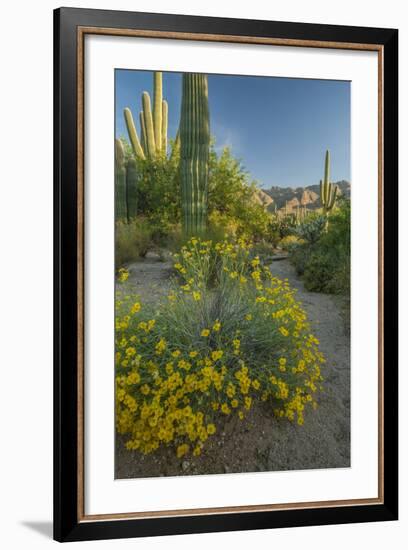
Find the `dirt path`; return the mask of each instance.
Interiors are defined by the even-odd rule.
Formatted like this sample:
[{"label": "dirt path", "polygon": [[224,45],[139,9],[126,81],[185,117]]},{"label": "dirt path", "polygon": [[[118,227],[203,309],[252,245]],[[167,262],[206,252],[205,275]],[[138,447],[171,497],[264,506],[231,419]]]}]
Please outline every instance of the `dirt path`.
[{"label": "dirt path", "polygon": [[141,261],[131,263],[126,267],[129,273],[129,277],[125,284],[117,284],[117,295],[125,295],[130,293],[135,294],[140,296],[144,303],[156,303],[160,297],[168,292],[169,288],[169,281],[172,270],[172,262],[161,259],[158,254],[149,252]]},{"label": "dirt path", "polygon": [[[346,467],[350,466],[350,352],[349,337],[346,333],[338,300],[329,295],[307,292],[287,259],[272,262],[271,271],[280,278],[287,278],[292,286],[297,289],[297,296],[307,313],[314,333],[320,341],[321,349],[327,361],[322,370],[325,392],[319,396],[319,406],[317,410],[306,413],[303,427],[283,419],[275,420],[265,403],[255,406],[244,423],[235,418],[228,418],[218,437],[210,438],[201,456],[183,460],[177,459],[172,449],[161,449],[153,455],[142,456],[136,452],[129,452],[124,449],[121,438],[117,438],[116,451],[115,478],[126,478],[201,474]],[[154,301],[163,293],[167,291],[170,265],[149,257],[146,261],[129,266],[130,276],[124,290],[139,293],[144,300]]]}]

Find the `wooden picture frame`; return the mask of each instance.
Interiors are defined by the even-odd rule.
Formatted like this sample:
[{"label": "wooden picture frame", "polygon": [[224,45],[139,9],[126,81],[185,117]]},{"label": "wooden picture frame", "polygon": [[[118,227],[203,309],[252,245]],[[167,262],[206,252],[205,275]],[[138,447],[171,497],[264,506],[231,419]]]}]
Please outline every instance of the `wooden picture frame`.
[{"label": "wooden picture frame", "polygon": [[[388,29],[201,17],[68,8],[60,8],[54,12],[54,250],[55,311],[54,356],[54,538],[59,541],[66,541],[271,528],[280,527],[394,520],[398,518],[397,375],[397,270],[398,96],[398,30]],[[228,508],[205,508],[90,516],[85,513],[84,492],[84,398],[84,253],[84,185],[84,37],[90,34],[181,40],[227,42],[262,45],[373,51],[378,54],[378,120],[379,124],[378,153],[379,226],[378,230],[379,272],[378,306],[379,318],[378,383],[378,496],[374,498],[264,505],[241,505]]]}]

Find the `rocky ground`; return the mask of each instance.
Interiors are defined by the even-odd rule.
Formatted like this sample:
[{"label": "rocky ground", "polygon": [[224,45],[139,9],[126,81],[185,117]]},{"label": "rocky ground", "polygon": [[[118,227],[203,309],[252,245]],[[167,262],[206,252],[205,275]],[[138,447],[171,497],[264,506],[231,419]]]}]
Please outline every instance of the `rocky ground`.
[{"label": "rocky ground", "polygon": [[[272,262],[271,267],[273,274],[281,278],[287,278],[292,286],[297,289],[297,297],[306,311],[314,333],[320,341],[321,349],[327,361],[322,370],[325,392],[320,395],[318,410],[306,413],[303,427],[285,420],[274,418],[267,404],[261,403],[253,408],[244,423],[234,417],[226,417],[225,424],[217,436],[209,439],[201,456],[177,460],[173,449],[160,449],[152,455],[144,456],[137,452],[125,450],[121,436],[116,439],[115,478],[126,478],[265,471],[350,467],[350,341],[344,320],[341,300],[326,294],[307,292],[287,258]],[[171,264],[151,254],[143,261],[131,264],[129,268],[130,276],[121,291],[140,294],[144,301],[155,302],[160,296],[168,291]]]}]

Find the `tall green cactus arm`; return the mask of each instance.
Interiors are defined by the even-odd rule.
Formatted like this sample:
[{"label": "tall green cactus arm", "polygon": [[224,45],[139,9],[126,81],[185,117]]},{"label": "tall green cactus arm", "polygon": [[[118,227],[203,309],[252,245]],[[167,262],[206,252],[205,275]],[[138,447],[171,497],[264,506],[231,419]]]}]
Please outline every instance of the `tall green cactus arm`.
[{"label": "tall green cactus arm", "polygon": [[148,158],[153,159],[159,156],[167,157],[168,136],[168,104],[163,98],[163,78],[161,72],[153,72],[153,113],[152,110],[150,96],[148,92],[143,92],[142,97],[142,110],[139,115],[140,127],[140,141],[130,109],[126,108],[124,114],[129,136],[135,156],[142,159]]},{"label": "tall green cactus arm", "polygon": [[150,158],[154,158],[156,154],[156,148],[154,132],[153,120],[151,108],[151,103],[149,94],[145,91],[142,95],[142,100],[144,119],[144,124],[146,132],[146,137],[147,153]]},{"label": "tall green cactus arm", "polygon": [[162,81],[162,72],[154,72],[154,76],[153,79],[154,83],[153,90],[153,117],[154,131],[156,151],[159,154],[162,150],[162,104],[163,100]]},{"label": "tall green cactus arm", "polygon": [[186,234],[194,235],[202,233],[206,228],[207,218],[208,172],[210,136],[207,75],[192,73],[184,73],[182,84],[182,99],[180,125],[180,132],[181,150],[180,167],[182,191],[182,205],[183,227]]},{"label": "tall green cactus arm", "polygon": [[121,140],[122,139],[116,138],[115,141],[115,167],[122,167],[124,163],[125,159],[125,153],[123,144]]},{"label": "tall green cactus arm", "polygon": [[334,206],[335,202],[338,192],[338,187],[331,184],[331,186],[334,188],[329,196],[328,203],[328,210],[332,210]]},{"label": "tall green cactus arm", "polygon": [[162,151],[164,156],[168,155],[167,154],[167,145],[168,137],[167,139],[168,127],[168,104],[166,100],[163,100],[162,103]]},{"label": "tall green cactus arm", "polygon": [[319,187],[320,202],[323,208],[324,205],[324,200],[323,183],[321,179],[320,178]]},{"label": "tall green cactus arm", "polygon": [[144,120],[144,114],[142,110],[139,115],[140,126],[141,130],[141,144],[144,151],[146,151],[147,146],[147,142],[146,131]]},{"label": "tall green cactus arm", "polygon": [[133,151],[136,156],[144,160],[146,157],[140,143],[136,128],[134,122],[132,114],[129,108],[124,108],[124,115],[127,128]]},{"label": "tall green cactus arm", "polygon": [[121,139],[115,139],[115,215],[115,220],[122,220],[127,218],[126,188],[126,179],[125,156],[123,145]]},{"label": "tall green cactus arm", "polygon": [[321,179],[320,182],[320,201],[323,208],[323,212],[327,214],[333,209],[337,195],[338,191],[338,187],[330,182],[330,153],[327,149],[325,157],[324,176],[323,182]]},{"label": "tall green cactus arm", "polygon": [[330,151],[328,150],[326,150],[325,158],[324,177],[324,182],[327,183],[325,184],[330,183]]}]

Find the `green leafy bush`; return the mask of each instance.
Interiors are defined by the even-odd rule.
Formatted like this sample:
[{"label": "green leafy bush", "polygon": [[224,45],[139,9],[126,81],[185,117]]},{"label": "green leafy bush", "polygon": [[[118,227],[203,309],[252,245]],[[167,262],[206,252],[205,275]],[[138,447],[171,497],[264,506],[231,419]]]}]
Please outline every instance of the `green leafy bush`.
[{"label": "green leafy bush", "polygon": [[163,233],[167,233],[171,227],[180,222],[180,184],[178,164],[178,155],[174,155],[169,158],[147,159],[137,159],[138,185],[138,208],[141,215],[149,218],[152,224],[163,227]]},{"label": "green leafy bush", "polygon": [[280,240],[279,245],[283,250],[285,250],[290,251],[294,249],[304,242],[298,236],[294,235],[288,235],[284,237],[284,238]]},{"label": "green leafy bush", "polygon": [[243,168],[239,160],[233,157],[229,148],[224,148],[219,157],[213,146],[210,152],[208,208],[210,226],[214,224],[224,228],[229,235],[238,238],[242,237],[253,240],[262,240],[268,232],[271,216],[262,205],[255,201],[254,196],[256,189],[255,182],[251,182],[247,173]]},{"label": "green leafy bush", "polygon": [[314,231],[310,231],[309,236],[310,240],[303,245],[297,247],[291,251],[291,261],[295,266],[298,274],[303,275],[305,287],[312,291],[348,295],[350,290],[350,200],[342,199],[328,218],[327,230],[323,231],[316,241]]},{"label": "green leafy bush", "polygon": [[129,262],[145,256],[151,246],[153,245],[151,228],[149,222],[144,218],[139,217],[129,222],[120,221],[116,222],[115,241],[115,259],[116,269]]}]

